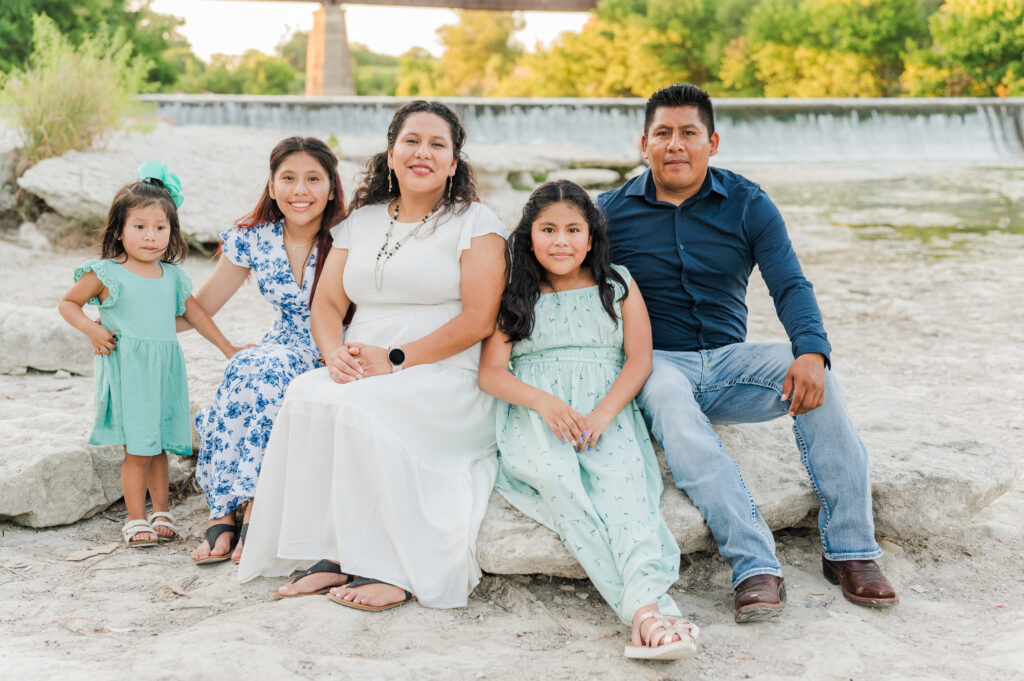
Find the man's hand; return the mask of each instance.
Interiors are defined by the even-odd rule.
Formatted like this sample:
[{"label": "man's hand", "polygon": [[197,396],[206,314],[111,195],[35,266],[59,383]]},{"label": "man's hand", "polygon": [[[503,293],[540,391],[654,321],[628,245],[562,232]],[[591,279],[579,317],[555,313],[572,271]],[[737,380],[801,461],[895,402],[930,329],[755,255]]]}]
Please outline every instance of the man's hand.
[{"label": "man's hand", "polygon": [[792,416],[806,413],[815,409],[823,403],[825,391],[825,361],[822,355],[815,353],[807,353],[797,357],[791,365],[786,374],[781,397],[782,402],[792,398],[788,414]]}]

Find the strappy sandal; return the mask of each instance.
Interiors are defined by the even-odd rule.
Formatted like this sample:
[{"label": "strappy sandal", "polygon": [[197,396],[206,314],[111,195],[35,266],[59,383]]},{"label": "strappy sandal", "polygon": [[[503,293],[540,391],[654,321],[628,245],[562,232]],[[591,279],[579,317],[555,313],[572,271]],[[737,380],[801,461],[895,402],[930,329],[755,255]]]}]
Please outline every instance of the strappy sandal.
[{"label": "strappy sandal", "polygon": [[[202,565],[223,562],[229,560],[237,540],[237,527],[232,523],[218,523],[208,527],[205,532],[205,540],[208,545],[211,552],[207,557],[193,560],[194,564],[198,565]],[[223,555],[213,555],[212,552],[215,547],[217,539],[223,532],[233,532],[232,541],[227,553]]]},{"label": "strappy sandal", "polygon": [[158,537],[158,542],[169,542],[177,540],[179,537],[174,518],[170,511],[155,511],[147,516],[147,520],[154,529],[158,527],[163,527],[171,530],[172,535],[166,536],[156,533]]},{"label": "strappy sandal", "polygon": [[[654,618],[655,622],[648,628],[646,637],[641,632],[641,638],[651,645],[625,646],[624,655],[627,658],[647,660],[677,660],[693,657],[696,653],[696,641],[699,634],[699,627],[684,618],[671,618],[655,611],[647,611],[637,622],[637,628],[641,631],[641,624],[649,619]],[[681,641],[671,642],[676,635],[680,637]]]},{"label": "strappy sandal", "polygon": [[[328,573],[342,575],[346,575],[341,569],[339,564],[326,559],[322,559],[296,577],[289,583],[294,584],[300,580],[308,576],[319,573]],[[299,593],[287,594],[282,593],[278,590],[271,591],[270,593],[274,598],[279,599],[318,595],[328,592],[332,586],[315,591]],[[353,576],[347,574],[348,580],[343,584],[334,586],[346,586],[353,582]]]},{"label": "strappy sandal", "polygon": [[[403,589],[405,596],[404,600],[380,606],[364,604],[346,600],[332,594],[327,595],[329,599],[335,602],[345,606],[360,610],[377,612],[390,609],[417,600],[416,596],[407,590]],[[352,580],[347,584],[342,586],[352,589],[371,584],[388,584],[376,579],[360,577]]]},{"label": "strappy sandal", "polygon": [[145,540],[131,541],[135,536],[142,533],[150,533],[156,535],[156,533],[150,525],[148,521],[141,519],[127,521],[121,529],[124,542],[126,547],[133,548],[140,548],[154,546],[158,544],[158,540]]},{"label": "strappy sandal", "polygon": [[[246,522],[241,525],[237,544],[241,544],[244,551],[244,546],[246,539],[247,532],[250,524]],[[232,561],[236,564],[240,563],[240,558],[236,559],[232,557]]]}]

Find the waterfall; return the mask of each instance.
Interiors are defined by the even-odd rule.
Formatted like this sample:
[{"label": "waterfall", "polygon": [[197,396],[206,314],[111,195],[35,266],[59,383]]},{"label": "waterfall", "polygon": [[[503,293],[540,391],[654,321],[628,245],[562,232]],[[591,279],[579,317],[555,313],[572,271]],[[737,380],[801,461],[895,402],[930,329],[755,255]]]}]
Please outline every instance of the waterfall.
[{"label": "waterfall", "polygon": [[[1024,161],[1024,98],[922,99],[717,99],[714,103],[721,146],[717,161],[943,161]],[[634,157],[642,130],[644,99],[517,99],[439,98],[459,111],[474,143],[569,144],[616,157]],[[204,95],[145,95],[139,98],[154,105],[157,114],[183,125],[231,125],[325,135],[338,134],[382,137],[395,108],[408,99],[385,97],[315,97]]]}]

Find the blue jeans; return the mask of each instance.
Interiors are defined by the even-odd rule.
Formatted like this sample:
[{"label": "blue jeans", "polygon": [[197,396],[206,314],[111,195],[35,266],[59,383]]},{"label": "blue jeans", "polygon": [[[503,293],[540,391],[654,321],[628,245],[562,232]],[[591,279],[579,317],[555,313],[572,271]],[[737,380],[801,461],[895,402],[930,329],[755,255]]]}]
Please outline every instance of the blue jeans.
[{"label": "blue jeans", "polygon": [[[662,445],[677,487],[685,492],[701,512],[718,544],[720,553],[733,569],[733,586],[758,573],[782,576],[772,534],[759,512],[734,460],[725,451],[711,424],[754,423],[787,415],[789,403],[780,400],[785,375],[794,358],[788,343],[739,343],[715,349],[689,352],[655,351],[652,374],[636,399],[653,434]],[[882,554],[874,536],[867,451],[852,425],[837,379],[826,369],[826,387],[823,405],[794,419],[793,429],[802,461],[820,505],[818,521],[824,556],[832,561],[875,559]]]}]

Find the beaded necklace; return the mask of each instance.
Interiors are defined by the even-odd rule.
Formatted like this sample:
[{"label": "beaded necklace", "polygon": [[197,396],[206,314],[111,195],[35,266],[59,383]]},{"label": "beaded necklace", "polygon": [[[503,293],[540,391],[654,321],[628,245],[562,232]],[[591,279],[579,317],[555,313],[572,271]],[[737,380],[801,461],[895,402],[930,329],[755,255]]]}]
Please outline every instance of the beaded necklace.
[{"label": "beaded necklace", "polygon": [[417,233],[430,219],[437,211],[439,206],[435,206],[418,224],[403,237],[397,241],[389,251],[388,248],[399,213],[399,201],[396,201],[393,213],[389,213],[389,227],[383,244],[377,253],[374,271],[374,281],[376,290],[380,292],[383,288],[383,270],[388,260],[409,240],[414,237]]}]

